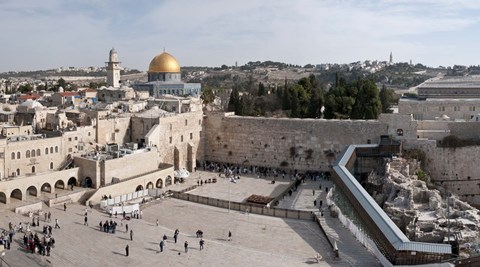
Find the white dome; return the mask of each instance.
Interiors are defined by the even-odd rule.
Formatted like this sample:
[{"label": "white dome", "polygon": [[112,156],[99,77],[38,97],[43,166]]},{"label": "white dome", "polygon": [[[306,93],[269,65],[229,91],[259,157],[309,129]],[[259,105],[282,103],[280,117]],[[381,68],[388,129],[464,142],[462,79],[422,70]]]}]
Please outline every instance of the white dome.
[{"label": "white dome", "polygon": [[38,108],[36,107],[43,108],[43,105],[37,101],[29,99],[26,101],[19,105],[22,106],[24,106],[28,108],[29,109]]}]

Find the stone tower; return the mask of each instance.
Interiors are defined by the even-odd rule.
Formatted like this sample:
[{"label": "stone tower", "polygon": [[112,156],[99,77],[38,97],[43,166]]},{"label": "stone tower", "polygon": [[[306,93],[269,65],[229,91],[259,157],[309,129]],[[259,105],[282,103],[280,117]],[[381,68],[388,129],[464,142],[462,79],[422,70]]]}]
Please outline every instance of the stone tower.
[{"label": "stone tower", "polygon": [[109,56],[109,60],[110,61],[106,62],[107,66],[107,82],[108,86],[111,86],[115,88],[119,88],[120,86],[120,69],[121,71],[120,63],[122,63],[118,61],[118,57],[117,52],[113,47],[110,51]]},{"label": "stone tower", "polygon": [[391,51],[390,56],[389,63],[392,64],[393,64],[393,55]]}]

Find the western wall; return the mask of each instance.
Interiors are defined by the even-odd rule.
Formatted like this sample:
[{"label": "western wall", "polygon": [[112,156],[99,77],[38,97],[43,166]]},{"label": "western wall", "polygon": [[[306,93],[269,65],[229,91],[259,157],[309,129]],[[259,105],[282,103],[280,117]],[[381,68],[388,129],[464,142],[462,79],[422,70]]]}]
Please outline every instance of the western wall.
[{"label": "western wall", "polygon": [[350,121],[342,120],[300,119],[242,117],[236,116],[232,113],[207,113],[204,123],[205,131],[204,141],[205,149],[205,160],[209,161],[229,163],[250,166],[261,166],[274,167],[293,170],[318,170],[327,171],[338,155],[347,145],[352,144],[378,143],[381,135],[388,134],[388,127],[386,123],[376,120],[366,121],[362,120]]}]

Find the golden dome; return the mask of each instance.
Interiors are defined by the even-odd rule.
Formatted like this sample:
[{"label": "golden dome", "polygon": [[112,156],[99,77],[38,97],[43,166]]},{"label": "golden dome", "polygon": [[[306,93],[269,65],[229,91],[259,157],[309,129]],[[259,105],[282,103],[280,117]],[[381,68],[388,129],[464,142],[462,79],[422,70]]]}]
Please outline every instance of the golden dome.
[{"label": "golden dome", "polygon": [[162,53],[154,57],[150,63],[148,72],[151,73],[165,72],[168,73],[180,73],[180,66],[177,60],[171,55],[165,52]]}]

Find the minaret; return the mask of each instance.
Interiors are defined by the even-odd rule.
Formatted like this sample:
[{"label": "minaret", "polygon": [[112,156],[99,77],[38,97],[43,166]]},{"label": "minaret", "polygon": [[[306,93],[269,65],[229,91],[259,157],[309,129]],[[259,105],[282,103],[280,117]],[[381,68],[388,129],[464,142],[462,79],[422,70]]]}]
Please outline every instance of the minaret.
[{"label": "minaret", "polygon": [[110,51],[109,56],[109,61],[104,63],[108,64],[107,65],[107,82],[108,86],[112,86],[112,87],[116,88],[120,87],[120,69],[121,71],[120,63],[122,63],[118,61],[118,57],[117,52],[113,47]]},{"label": "minaret", "polygon": [[392,64],[393,64],[393,55],[391,51],[390,56],[390,58],[389,63]]}]

